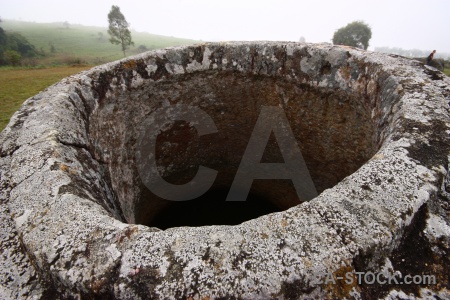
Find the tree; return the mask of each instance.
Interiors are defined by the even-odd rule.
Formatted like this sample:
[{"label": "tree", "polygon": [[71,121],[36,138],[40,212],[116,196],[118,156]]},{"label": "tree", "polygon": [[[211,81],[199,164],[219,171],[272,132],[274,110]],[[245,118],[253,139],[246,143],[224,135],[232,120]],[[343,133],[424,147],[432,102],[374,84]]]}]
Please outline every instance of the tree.
[{"label": "tree", "polygon": [[7,63],[5,58],[4,57],[4,51],[8,49],[7,46],[7,36],[4,30],[0,26],[0,65],[3,65]]},{"label": "tree", "polygon": [[131,33],[129,29],[128,30],[129,25],[124,16],[120,11],[119,7],[113,5],[108,15],[108,19],[109,25],[108,33],[110,36],[110,42],[113,44],[120,44],[125,57],[125,52],[129,47],[130,45],[134,45],[131,37]]},{"label": "tree", "polygon": [[[0,65],[8,64],[19,65],[21,57],[31,58],[39,55],[34,46],[24,37],[18,33],[14,32],[6,32],[0,26]],[[7,51],[13,51],[8,53]]]},{"label": "tree", "polygon": [[18,33],[14,32],[7,34],[7,44],[9,49],[12,50],[19,52],[22,56],[27,57],[34,57],[38,55],[34,45],[31,44],[25,37]]},{"label": "tree", "polygon": [[5,31],[4,31],[2,27],[0,27],[0,47],[6,47],[7,43],[7,35]]},{"label": "tree", "polygon": [[139,45],[137,49],[139,53],[145,52],[149,50],[145,45]]},{"label": "tree", "polygon": [[334,33],[332,41],[333,41],[333,44],[340,45],[344,45],[351,46],[367,50],[369,45],[369,41],[372,36],[371,28],[365,23],[361,21],[355,21],[339,29]]},{"label": "tree", "polygon": [[4,52],[4,56],[7,62],[14,66],[16,66],[20,64],[21,56],[19,52],[12,50],[8,50]]},{"label": "tree", "polygon": [[56,53],[57,51],[55,46],[54,46],[53,42],[50,41],[49,44],[51,54],[52,53]]}]

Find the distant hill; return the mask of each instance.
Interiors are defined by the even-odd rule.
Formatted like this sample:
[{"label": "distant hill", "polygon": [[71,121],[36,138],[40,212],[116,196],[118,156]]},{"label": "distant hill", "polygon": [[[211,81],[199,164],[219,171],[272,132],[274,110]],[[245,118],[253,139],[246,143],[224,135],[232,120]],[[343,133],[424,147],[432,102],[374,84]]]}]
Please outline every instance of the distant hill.
[{"label": "distant hill", "polygon": [[[99,64],[123,58],[120,46],[110,44],[106,27],[97,27],[63,23],[43,23],[27,22],[3,19],[0,25],[5,31],[13,32],[17,32],[27,38],[31,44],[35,45],[36,49],[46,54],[35,63],[48,65],[55,64]],[[170,37],[141,32],[131,31],[132,37],[135,44],[127,51],[127,55],[132,55],[149,50],[173,46],[185,45],[199,43],[200,41]]]}]

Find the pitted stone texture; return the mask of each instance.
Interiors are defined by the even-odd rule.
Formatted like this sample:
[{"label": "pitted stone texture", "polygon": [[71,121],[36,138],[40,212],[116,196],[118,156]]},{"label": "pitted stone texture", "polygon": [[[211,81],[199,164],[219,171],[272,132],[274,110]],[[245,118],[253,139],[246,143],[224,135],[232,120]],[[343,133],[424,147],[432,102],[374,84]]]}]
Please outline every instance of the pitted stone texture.
[{"label": "pitted stone texture", "polygon": [[[449,242],[448,153],[450,148],[447,99],[450,94],[450,80],[438,71],[407,59],[330,45],[255,42],[208,44],[159,50],[97,67],[66,79],[26,101],[1,134],[1,218],[0,297],[7,299],[21,298],[102,297],[125,299],[236,298],[240,299],[371,298],[396,299],[412,293],[419,297],[449,295]],[[319,127],[303,107],[319,113],[329,130],[355,130],[356,118],[363,121],[357,144],[347,150],[335,140],[337,150],[320,158],[321,151],[302,149],[317,167],[331,154],[347,163],[331,169],[348,168],[345,178],[329,178],[315,170],[324,190],[318,197],[279,213],[274,213],[233,226],[182,227],[165,230],[134,224],[144,206],[142,202],[143,189],[135,165],[136,138],[142,120],[157,108],[184,102],[206,109],[230,108],[229,118],[240,111],[229,103],[238,93],[230,84],[238,85],[243,82],[248,86],[248,95],[258,93],[252,86],[271,87],[257,97],[264,96],[260,104],[282,105],[292,123],[300,110],[305,115],[292,125],[297,139],[309,139],[297,128],[306,128],[309,121],[312,129]],[[341,276],[350,271],[396,273],[420,272],[436,276],[438,284],[419,287],[346,284],[339,280],[336,285],[323,283],[327,272]],[[345,128],[345,110],[339,111],[339,105],[345,105],[353,125]],[[320,109],[331,104],[336,118]],[[330,139],[325,130],[314,132],[323,140]],[[359,165],[352,161],[351,151],[361,156]],[[305,93],[323,104],[308,103]],[[214,78],[224,78],[224,87],[220,88]],[[241,113],[251,115],[251,103],[243,103],[249,109]],[[225,95],[226,88],[237,94]],[[155,200],[154,209],[162,205]],[[215,122],[227,125],[227,120]]]}]

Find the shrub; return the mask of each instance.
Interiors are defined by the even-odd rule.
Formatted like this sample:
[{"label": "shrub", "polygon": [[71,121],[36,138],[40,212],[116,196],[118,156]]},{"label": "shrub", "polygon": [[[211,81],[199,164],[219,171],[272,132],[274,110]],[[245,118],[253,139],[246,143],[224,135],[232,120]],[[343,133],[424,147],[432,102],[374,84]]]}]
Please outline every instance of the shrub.
[{"label": "shrub", "polygon": [[22,57],[19,52],[18,52],[14,50],[6,50],[4,53],[5,60],[10,64],[14,66],[16,66],[20,65],[20,62]]},{"label": "shrub", "polygon": [[137,49],[139,53],[148,51],[149,49],[144,45],[139,45]]}]

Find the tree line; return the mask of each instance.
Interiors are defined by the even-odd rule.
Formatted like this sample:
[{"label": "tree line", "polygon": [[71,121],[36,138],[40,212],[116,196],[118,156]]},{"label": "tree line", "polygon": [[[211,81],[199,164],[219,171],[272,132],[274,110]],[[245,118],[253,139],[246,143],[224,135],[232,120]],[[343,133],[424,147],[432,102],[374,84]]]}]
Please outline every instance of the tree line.
[{"label": "tree line", "polygon": [[22,58],[25,57],[35,57],[41,55],[30,42],[24,37],[21,34],[13,32],[5,32],[1,26],[0,28],[0,65],[11,65],[15,66],[19,65]]}]

